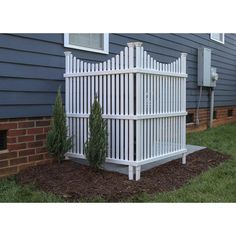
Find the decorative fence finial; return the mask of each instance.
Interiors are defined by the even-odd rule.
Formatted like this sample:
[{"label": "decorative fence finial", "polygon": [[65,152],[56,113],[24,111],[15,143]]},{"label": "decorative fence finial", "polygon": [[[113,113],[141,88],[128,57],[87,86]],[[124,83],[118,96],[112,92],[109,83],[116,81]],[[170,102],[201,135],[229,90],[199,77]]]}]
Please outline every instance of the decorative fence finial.
[{"label": "decorative fence finial", "polygon": [[141,47],[143,43],[141,42],[134,42],[134,46],[137,47]]},{"label": "decorative fence finial", "polygon": [[128,47],[130,48],[135,46],[134,42],[131,42],[127,43]]}]

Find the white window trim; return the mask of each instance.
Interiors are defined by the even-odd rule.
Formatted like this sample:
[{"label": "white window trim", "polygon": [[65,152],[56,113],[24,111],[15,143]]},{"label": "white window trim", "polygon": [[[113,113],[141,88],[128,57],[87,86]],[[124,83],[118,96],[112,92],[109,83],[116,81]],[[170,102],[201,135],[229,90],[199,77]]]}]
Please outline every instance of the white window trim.
[{"label": "white window trim", "polygon": [[102,50],[90,48],[81,46],[71,45],[69,42],[69,33],[65,33],[64,36],[64,47],[69,48],[77,49],[87,51],[99,53],[104,54],[109,54],[109,33],[104,33],[104,49]]},{"label": "white window trim", "polygon": [[223,35],[223,41],[218,40],[214,38],[213,37],[211,32],[210,36],[211,40],[213,40],[219,43],[224,44],[225,42],[225,37],[224,33],[222,33]]}]

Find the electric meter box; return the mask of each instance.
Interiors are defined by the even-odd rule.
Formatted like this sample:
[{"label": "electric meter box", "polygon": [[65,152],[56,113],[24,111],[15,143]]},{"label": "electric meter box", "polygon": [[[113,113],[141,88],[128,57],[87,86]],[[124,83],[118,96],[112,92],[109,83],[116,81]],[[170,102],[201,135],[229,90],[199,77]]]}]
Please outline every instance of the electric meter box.
[{"label": "electric meter box", "polygon": [[198,86],[211,87],[215,87],[216,85],[216,81],[212,79],[211,62],[211,49],[207,48],[199,48],[198,51]]}]

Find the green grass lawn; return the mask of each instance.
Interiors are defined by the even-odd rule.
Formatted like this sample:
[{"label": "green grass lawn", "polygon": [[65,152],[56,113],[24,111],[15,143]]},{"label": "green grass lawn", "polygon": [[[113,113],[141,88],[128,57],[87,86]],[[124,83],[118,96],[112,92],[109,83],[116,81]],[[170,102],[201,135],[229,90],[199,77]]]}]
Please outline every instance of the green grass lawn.
[{"label": "green grass lawn", "polygon": [[154,196],[143,194],[131,200],[131,201],[148,202],[236,202],[236,124],[228,124],[230,125],[219,126],[219,127],[202,132],[191,133],[187,135],[187,143],[192,144],[209,147],[209,148],[231,156],[233,158],[214,168],[213,168],[197,177],[181,188],[175,191],[157,194]]},{"label": "green grass lawn", "polygon": [[[187,134],[187,143],[190,144],[205,146],[222,153],[228,154],[233,157],[216,168],[213,168],[197,177],[181,188],[175,191],[157,194],[153,196],[147,194],[143,194],[127,200],[129,202],[135,201],[136,202],[236,202],[236,124],[231,124],[222,126],[202,132]],[[64,201],[60,197],[37,190],[33,185],[22,186],[16,183],[14,177],[12,178],[4,179],[0,180],[0,202],[60,202]],[[95,201],[103,201],[103,199],[95,199]]]},{"label": "green grass lawn", "polygon": [[8,178],[0,180],[0,202],[62,202],[63,200],[59,197],[52,194],[46,193],[42,191],[37,190],[34,185],[26,185],[24,186],[17,184],[14,177],[10,177],[12,178]]}]

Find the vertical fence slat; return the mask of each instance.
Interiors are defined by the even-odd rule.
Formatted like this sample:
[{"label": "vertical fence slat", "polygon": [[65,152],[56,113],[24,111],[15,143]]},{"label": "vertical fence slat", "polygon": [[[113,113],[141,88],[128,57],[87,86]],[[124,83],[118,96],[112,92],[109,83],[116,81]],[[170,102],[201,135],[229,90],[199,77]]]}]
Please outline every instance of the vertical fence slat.
[{"label": "vertical fence slat", "polygon": [[[129,144],[128,125],[128,121],[126,118],[124,126],[125,130],[125,160],[128,160],[129,151],[128,148]],[[128,109],[129,105],[128,101],[128,75],[126,72],[125,77],[125,86],[124,90],[125,104],[124,103],[125,109],[125,115],[128,115]],[[125,62],[124,67],[124,69],[128,69],[128,47],[125,47],[124,62]]]},{"label": "vertical fence slat", "polygon": [[[72,103],[73,101],[72,109],[72,113],[75,114],[76,112],[76,79],[74,76],[72,79]],[[77,138],[75,134],[76,134],[76,118],[72,118],[72,144],[73,144],[72,148],[72,152],[75,153],[76,151],[76,138]],[[73,57],[73,67],[72,72],[75,73],[76,73],[76,57]]]},{"label": "vertical fence slat", "polygon": [[[94,87],[95,91],[94,92],[94,97],[97,96],[98,96],[98,77],[96,74],[95,78],[95,82]],[[95,66],[95,71],[97,72],[99,69],[98,63],[96,63]]]},{"label": "vertical fence slat", "polygon": [[[69,113],[72,113],[72,94],[73,96],[72,89],[72,82],[73,78],[72,76],[69,80]],[[69,60],[70,61],[69,64],[69,73],[72,73],[72,67],[73,63],[72,65],[73,56],[71,54]]]},{"label": "vertical fence slat", "polygon": [[[111,121],[112,125],[111,138],[111,153],[112,151],[111,155],[112,155],[111,157],[115,159],[115,121],[113,118]],[[115,115],[115,76],[113,73],[111,82],[112,90],[112,94],[111,98],[112,102],[112,115]],[[114,70],[115,68],[115,58],[112,58],[111,63],[111,70]]]},{"label": "vertical fence slat", "polygon": [[[72,100],[73,92],[73,78],[72,76],[69,80],[69,111],[70,115],[72,112],[73,106],[72,108],[73,102],[73,98]],[[69,119],[69,136],[73,138],[73,119],[71,116]],[[70,54],[69,59],[69,73],[72,73],[73,71],[73,58],[72,54]],[[73,152],[73,148],[72,147],[70,151]]]},{"label": "vertical fence slat", "polygon": [[144,153],[143,154],[145,160],[147,157],[147,131],[146,133],[147,127],[147,120],[144,119],[143,122],[144,127],[143,132],[144,146]]},{"label": "vertical fence slat", "polygon": [[[76,145],[76,152],[79,153],[80,153],[80,140],[81,136],[80,131],[79,125],[80,127],[80,120],[77,116],[76,121],[77,121],[76,128],[76,133],[75,135],[77,136]],[[79,77],[76,77],[76,84],[77,86],[76,91],[77,97],[76,101],[77,109],[76,107],[77,111],[77,114],[81,113],[80,112],[80,99],[79,95],[80,89],[80,84]],[[77,68],[76,72],[79,73],[80,71],[80,61],[81,60],[77,59]]]},{"label": "vertical fence slat", "polygon": [[[91,101],[90,106],[93,104],[95,95],[95,76],[91,76],[91,85],[92,83],[91,88]],[[95,66],[96,65],[92,64],[91,69],[92,72],[96,71],[95,70]]]},{"label": "vertical fence slat", "polygon": [[[120,111],[119,107],[120,105],[120,76],[118,73],[115,78],[115,84],[116,92],[114,98],[115,96],[116,102],[115,100],[116,106],[116,115],[119,115]],[[119,159],[120,157],[120,125],[119,127],[120,120],[118,119],[117,118],[115,122],[116,130],[116,142],[116,159]],[[117,70],[121,69],[119,68],[120,60],[119,55],[116,55],[115,62],[115,69]]]},{"label": "vertical fence slat", "polygon": [[[111,98],[111,86],[110,88],[111,80],[110,75],[108,75],[107,82],[107,88],[108,86],[107,92],[108,96],[106,97],[108,98],[107,101],[107,112],[110,116],[111,112],[111,102],[110,104]],[[113,157],[111,155],[111,136],[112,138],[111,129],[111,119],[108,119],[107,123],[108,131],[108,156],[109,158]],[[110,70],[111,68],[111,63],[109,59],[107,62],[107,70]]]},{"label": "vertical fence slat", "polygon": [[[83,77],[81,77],[83,76],[79,77],[80,85],[80,112],[83,113]],[[84,64],[81,60],[80,69],[82,74],[84,71]]]},{"label": "vertical fence slat", "polygon": [[[143,105],[144,109],[144,113],[142,114],[146,114],[148,113],[147,108],[148,110],[147,101],[147,76],[148,75],[144,74],[144,80],[143,78],[144,87],[144,91],[143,89],[144,93],[144,103]],[[148,68],[147,67],[147,53],[148,52],[144,51],[144,69]]]},{"label": "vertical fence slat", "polygon": [[[103,114],[107,114],[107,76],[105,75],[104,74],[102,78],[103,84],[103,90],[102,88],[103,92],[103,100],[102,98],[103,102]],[[107,70],[106,66],[106,62],[104,62],[103,65],[103,70],[105,71]]]},{"label": "vertical fence slat", "polygon": [[[157,77],[155,74],[153,79],[154,79],[153,83],[154,83],[153,96],[154,102],[153,107],[154,111],[153,109],[154,114],[157,114]],[[154,119],[153,122],[153,128],[154,134],[153,139],[154,139],[153,143],[154,147],[152,148],[154,148],[153,153],[154,153],[154,157],[158,156],[157,155],[157,144],[156,129],[156,125],[157,119]],[[156,66],[157,66],[156,60],[154,60],[153,65],[153,70],[157,70]]]},{"label": "vertical fence slat", "polygon": [[[87,100],[87,106],[88,108],[87,113],[90,114],[91,106],[91,76],[89,76],[88,79],[87,84],[88,82],[88,86],[87,93],[88,93]],[[88,63],[88,72],[91,72],[91,65],[92,64]]]},{"label": "vertical fence slat", "polygon": [[[103,80],[103,76],[101,74],[98,79],[99,79],[98,89],[99,99],[100,106],[102,107],[102,112],[103,110],[103,104],[102,106],[103,102],[102,99],[103,101],[103,94],[102,90],[103,90],[102,84]],[[103,71],[103,68],[102,63],[99,63],[99,71]]]},{"label": "vertical fence slat", "polygon": [[[87,98],[87,82],[88,78],[86,75],[84,78],[83,96],[84,102],[84,114],[87,114],[88,96]],[[84,128],[83,126],[84,135],[83,146],[84,144],[87,140],[87,126],[88,118],[84,118]],[[84,72],[85,72],[89,71],[86,69],[88,69],[87,65],[88,66],[86,62],[84,64]]]},{"label": "vertical fence slat", "polygon": [[[124,76],[122,73],[120,76],[120,114],[123,115],[124,115]],[[123,161],[125,159],[124,156],[124,124],[124,120],[121,120],[120,123],[120,157]],[[120,69],[123,70],[124,68],[124,53],[122,50],[120,53]]]}]

